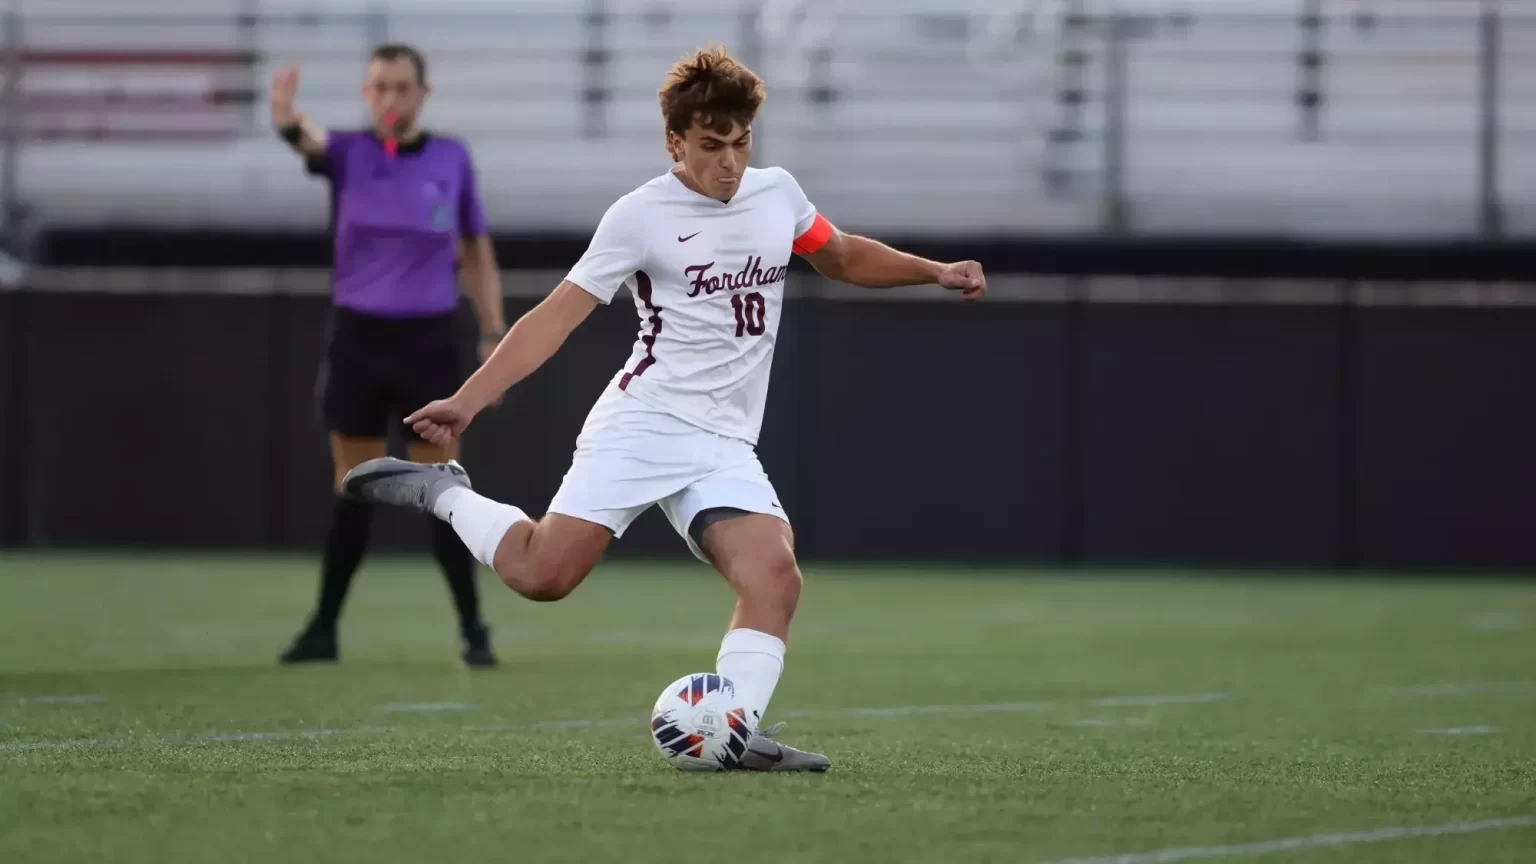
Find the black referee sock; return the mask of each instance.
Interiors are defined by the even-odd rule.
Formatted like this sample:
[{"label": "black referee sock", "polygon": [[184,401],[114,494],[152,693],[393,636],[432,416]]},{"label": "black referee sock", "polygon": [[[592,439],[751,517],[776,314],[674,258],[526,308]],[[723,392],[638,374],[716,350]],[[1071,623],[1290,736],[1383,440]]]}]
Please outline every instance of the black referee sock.
[{"label": "black referee sock", "polygon": [[432,543],[434,554],[447,580],[460,621],[461,631],[467,633],[480,624],[479,598],[475,578],[475,560],[449,523],[432,518]]},{"label": "black referee sock", "polygon": [[319,605],[311,628],[334,630],[352,580],[363,558],[368,543],[372,519],[372,504],[344,498],[338,498],[335,503],[323,559],[322,581]]}]

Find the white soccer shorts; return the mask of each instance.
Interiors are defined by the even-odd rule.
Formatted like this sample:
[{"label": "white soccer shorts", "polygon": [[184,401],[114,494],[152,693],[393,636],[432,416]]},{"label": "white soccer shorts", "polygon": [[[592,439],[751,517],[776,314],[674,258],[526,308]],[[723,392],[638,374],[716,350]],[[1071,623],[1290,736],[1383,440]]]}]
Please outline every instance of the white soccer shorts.
[{"label": "white soccer shorts", "polygon": [[699,560],[711,562],[690,536],[689,528],[700,513],[714,508],[732,508],[789,520],[750,443],[700,429],[610,386],[592,409],[578,439],[574,460],[548,510],[605,526],[618,538],[647,508],[658,504],[671,524]]}]

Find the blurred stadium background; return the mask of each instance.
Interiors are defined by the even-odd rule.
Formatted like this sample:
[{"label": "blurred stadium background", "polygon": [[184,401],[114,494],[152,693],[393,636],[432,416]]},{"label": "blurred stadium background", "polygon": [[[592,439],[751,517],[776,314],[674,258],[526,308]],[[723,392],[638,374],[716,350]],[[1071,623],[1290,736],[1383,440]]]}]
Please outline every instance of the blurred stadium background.
[{"label": "blurred stadium background", "polygon": [[[267,128],[264,87],[278,64],[302,64],[301,108],[330,126],[363,123],[358,70],[369,45],[406,39],[427,51],[436,88],[426,119],[473,145],[515,316],[555,283],[611,200],[666,167],[653,94],[665,65],[698,43],[724,42],[762,72],[771,88],[756,161],[790,168],[834,221],[941,258],[978,257],[994,275],[994,303],[965,309],[921,292],[859,296],[796,273],[763,451],[811,558],[1513,567],[1535,564],[1536,416],[1526,382],[1536,298],[1528,267],[1536,214],[1536,17],[1526,4],[1448,0],[1049,0],[416,2],[217,0],[18,0],[4,16],[4,268],[0,540],[12,546],[308,547],[320,539],[327,471],[311,393],[326,315],[327,197]],[[580,419],[633,338],[630,312],[611,309],[467,442],[479,483],[539,509],[561,478]],[[620,554],[680,551],[658,517],[620,548]]]},{"label": "blurred stadium background", "polygon": [[[163,0],[10,0],[0,33],[0,205],[0,860],[32,862],[587,860],[878,861],[1145,862],[1277,852],[1286,862],[1536,862],[1535,585],[1536,549],[1536,339],[1536,10],[1528,0]],[[389,38],[421,46],[436,87],[426,122],[472,145],[515,318],[558,282],[611,200],[667,168],[654,93],[665,66],[702,42],[724,42],[767,78],[756,163],[789,167],[829,219],[936,258],[983,260],[994,290],[980,306],[921,290],[863,294],[794,270],[760,454],[796,524],[807,592],[769,720],[790,719],[792,742],[833,756],[827,777],[682,776],[655,757],[642,716],[665,681],[709,666],[731,599],[653,512],[577,594],[554,607],[520,602],[482,573],[502,669],[478,675],[456,667],[450,619],[419,522],[384,513],[373,540],[407,554],[370,557],[349,601],[340,667],[285,669],[272,661],[309,606],[329,504],[329,460],[313,394],[328,313],[328,198],[268,126],[266,84],[279,64],[303,66],[299,107],[327,126],[363,125],[359,85],[368,48]],[[556,359],[471,430],[464,456],[479,488],[540,513],[559,485],[583,416],[633,343],[634,313],[621,302],[592,316]]]}]

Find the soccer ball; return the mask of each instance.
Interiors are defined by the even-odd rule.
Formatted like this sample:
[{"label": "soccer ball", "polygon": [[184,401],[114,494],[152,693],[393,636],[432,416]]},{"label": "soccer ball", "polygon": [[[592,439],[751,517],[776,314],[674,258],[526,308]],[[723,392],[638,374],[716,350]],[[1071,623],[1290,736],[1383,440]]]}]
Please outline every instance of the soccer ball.
[{"label": "soccer ball", "polygon": [[740,705],[732,682],[714,673],[697,673],[683,677],[666,688],[655,703],[651,721],[652,739],[662,756],[675,767],[687,771],[720,771],[737,768],[754,731],[747,711]]}]

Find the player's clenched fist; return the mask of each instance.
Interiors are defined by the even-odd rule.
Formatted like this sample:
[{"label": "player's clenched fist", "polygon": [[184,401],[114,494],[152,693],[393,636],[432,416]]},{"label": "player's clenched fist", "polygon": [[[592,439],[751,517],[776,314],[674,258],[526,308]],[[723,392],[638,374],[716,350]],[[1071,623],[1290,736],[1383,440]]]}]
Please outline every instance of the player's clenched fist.
[{"label": "player's clenched fist", "polygon": [[944,288],[961,290],[964,298],[970,300],[979,299],[987,293],[986,279],[981,264],[975,261],[963,261],[945,265],[940,275],[939,284]]},{"label": "player's clenched fist", "polygon": [[420,436],[429,443],[441,446],[449,443],[461,436],[473,420],[476,412],[472,411],[451,398],[432,402],[407,417],[405,421]]}]

